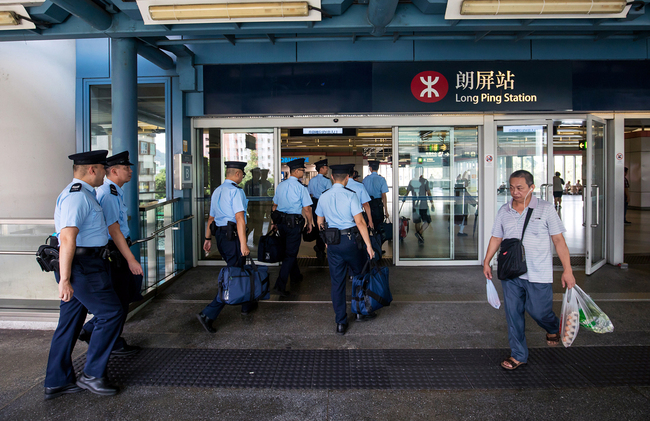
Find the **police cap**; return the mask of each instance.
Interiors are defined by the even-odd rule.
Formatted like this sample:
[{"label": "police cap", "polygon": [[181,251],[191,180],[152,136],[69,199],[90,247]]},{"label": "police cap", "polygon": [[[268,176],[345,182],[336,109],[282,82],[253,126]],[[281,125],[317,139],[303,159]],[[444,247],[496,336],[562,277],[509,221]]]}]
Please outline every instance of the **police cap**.
[{"label": "police cap", "polygon": [[233,168],[241,170],[245,175],[244,167],[245,168],[247,164],[246,162],[236,161],[225,161],[224,163],[226,168]]},{"label": "police cap", "polygon": [[333,175],[338,174],[349,174],[350,170],[350,165],[348,164],[337,164],[339,165],[334,165],[330,166]]},{"label": "police cap", "polygon": [[304,161],[306,160],[303,158],[298,158],[300,159],[296,159],[289,162],[287,164],[291,171],[301,168],[305,168]]},{"label": "police cap", "polygon": [[94,150],[96,151],[91,151],[74,154],[68,156],[68,158],[74,162],[74,165],[81,165],[106,164],[106,157],[109,151],[105,150]]},{"label": "police cap", "polygon": [[381,161],[372,160],[374,161],[368,161],[368,165],[372,168],[370,169],[377,170],[379,168],[380,162]]},{"label": "police cap", "polygon": [[324,166],[328,166],[328,159],[325,159],[315,162],[315,167],[317,171],[322,167]]},{"label": "police cap", "polygon": [[129,153],[128,151],[124,151],[122,152],[114,155],[106,159],[106,166],[123,165],[130,166],[134,165],[129,160]]},{"label": "police cap", "polygon": [[347,164],[348,166],[349,173],[350,177],[352,177],[355,171],[354,168],[355,168],[355,164],[349,163],[351,164]]}]

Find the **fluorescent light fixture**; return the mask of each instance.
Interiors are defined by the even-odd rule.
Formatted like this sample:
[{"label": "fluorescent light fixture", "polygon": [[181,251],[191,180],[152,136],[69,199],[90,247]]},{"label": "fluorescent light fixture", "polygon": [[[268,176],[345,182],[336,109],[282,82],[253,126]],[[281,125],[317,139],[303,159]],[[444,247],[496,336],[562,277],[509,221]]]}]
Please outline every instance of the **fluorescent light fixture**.
[{"label": "fluorescent light fixture", "polygon": [[281,21],[320,21],[321,13],[315,9],[320,8],[321,0],[284,1],[262,0],[238,0],[234,2],[230,0],[136,0],[145,24],[192,24],[230,22],[258,22]]},{"label": "fluorescent light fixture", "polygon": [[20,23],[20,19],[14,12],[10,11],[0,11],[0,25],[3,26],[12,26],[19,25]]},{"label": "fluorescent light fixture", "polygon": [[461,8],[461,14],[466,15],[504,15],[527,14],[600,14],[620,13],[625,9],[627,0],[463,0]]},{"label": "fluorescent light fixture", "polygon": [[448,0],[445,19],[566,19],[595,18],[625,18],[631,6],[627,0]]}]

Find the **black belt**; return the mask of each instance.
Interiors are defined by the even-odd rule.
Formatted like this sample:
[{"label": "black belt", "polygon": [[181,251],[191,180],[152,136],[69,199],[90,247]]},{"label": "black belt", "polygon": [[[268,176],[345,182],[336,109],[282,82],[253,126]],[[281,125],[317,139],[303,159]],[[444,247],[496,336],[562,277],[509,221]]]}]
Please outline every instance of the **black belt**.
[{"label": "black belt", "polygon": [[216,226],[216,229],[220,231],[227,231],[227,228],[229,227],[225,226]]},{"label": "black belt", "polygon": [[102,246],[104,247],[76,247],[75,252],[75,256],[88,256],[92,257],[97,256],[101,257],[102,254],[106,248],[106,246]]},{"label": "black belt", "polygon": [[352,228],[341,230],[339,230],[342,236],[343,235],[352,235],[356,234],[357,231],[356,227],[352,227]]}]

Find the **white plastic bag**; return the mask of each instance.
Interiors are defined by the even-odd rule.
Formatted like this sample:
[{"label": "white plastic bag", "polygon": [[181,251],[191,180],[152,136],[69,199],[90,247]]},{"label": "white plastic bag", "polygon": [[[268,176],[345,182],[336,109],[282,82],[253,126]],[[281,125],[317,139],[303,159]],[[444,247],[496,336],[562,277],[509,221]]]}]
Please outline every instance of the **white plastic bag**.
[{"label": "white plastic bag", "polygon": [[563,301],[561,313],[560,324],[561,324],[560,335],[562,342],[565,347],[570,347],[577,336],[580,324],[579,323],[579,309],[576,290],[568,288],[563,296]]},{"label": "white plastic bag", "polygon": [[614,327],[610,319],[582,289],[576,285],[574,287],[579,306],[580,322],[581,327],[596,333],[613,333]]},{"label": "white plastic bag", "polygon": [[496,309],[499,309],[501,304],[500,301],[498,294],[494,285],[490,279],[486,278],[486,282],[487,298],[488,302]]}]

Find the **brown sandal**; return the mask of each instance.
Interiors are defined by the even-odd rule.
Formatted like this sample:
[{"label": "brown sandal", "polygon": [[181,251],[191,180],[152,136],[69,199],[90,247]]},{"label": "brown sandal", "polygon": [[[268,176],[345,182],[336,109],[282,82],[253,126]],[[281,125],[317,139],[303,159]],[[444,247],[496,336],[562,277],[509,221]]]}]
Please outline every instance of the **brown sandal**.
[{"label": "brown sandal", "polygon": [[522,362],[518,362],[511,356],[506,359],[501,363],[501,367],[508,370],[514,370],[520,366],[525,364],[527,363]]},{"label": "brown sandal", "polygon": [[549,336],[548,332],[546,335],[547,346],[555,346],[559,344],[560,340],[560,334],[559,332],[553,335],[556,335],[553,337]]}]

